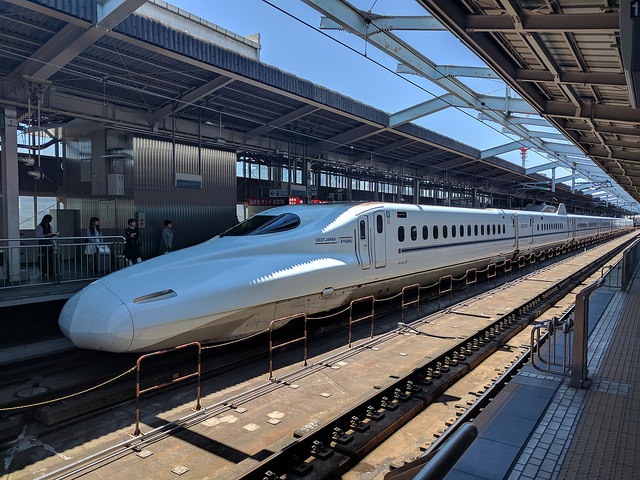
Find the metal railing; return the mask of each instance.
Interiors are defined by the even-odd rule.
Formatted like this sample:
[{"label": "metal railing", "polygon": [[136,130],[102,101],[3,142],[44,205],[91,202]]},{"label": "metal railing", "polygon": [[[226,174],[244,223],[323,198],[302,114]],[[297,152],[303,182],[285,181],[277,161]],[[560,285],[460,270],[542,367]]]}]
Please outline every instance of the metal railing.
[{"label": "metal railing", "polygon": [[[283,348],[289,345],[304,341],[304,366],[307,366],[308,354],[308,340],[307,317],[306,313],[299,313],[271,321],[269,327],[269,381],[277,381],[273,376],[273,352],[278,349]],[[274,343],[273,338],[273,331],[276,324],[285,324],[298,319],[302,319],[304,329],[303,336],[288,340],[281,343]]]},{"label": "metal railing", "polygon": [[85,237],[68,237],[5,239],[0,239],[0,289],[22,287],[30,285],[55,284],[80,280],[89,280],[101,277],[125,266],[124,249],[125,239],[121,236],[106,236],[96,243],[95,238]]}]

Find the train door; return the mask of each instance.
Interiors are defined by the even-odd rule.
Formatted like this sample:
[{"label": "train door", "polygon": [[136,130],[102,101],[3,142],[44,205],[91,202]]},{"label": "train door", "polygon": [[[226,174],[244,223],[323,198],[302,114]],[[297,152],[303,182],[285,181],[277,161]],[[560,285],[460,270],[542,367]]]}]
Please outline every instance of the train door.
[{"label": "train door", "polygon": [[358,244],[359,254],[361,261],[361,265],[363,269],[369,269],[371,264],[370,252],[369,235],[369,224],[367,215],[363,215],[358,218]]},{"label": "train door", "polygon": [[530,225],[530,232],[531,230],[530,238],[530,242],[528,243],[533,244],[534,242],[534,221],[533,217],[530,217],[529,221]]},{"label": "train door", "polygon": [[386,220],[384,211],[376,211],[374,214],[374,222],[375,226],[374,233],[374,246],[375,268],[381,268],[386,266]]},{"label": "train door", "polygon": [[512,221],[514,230],[514,246],[516,251],[520,250],[519,249],[518,238],[519,240],[519,230],[518,232],[519,226],[518,221],[518,217],[517,213],[512,217]]}]

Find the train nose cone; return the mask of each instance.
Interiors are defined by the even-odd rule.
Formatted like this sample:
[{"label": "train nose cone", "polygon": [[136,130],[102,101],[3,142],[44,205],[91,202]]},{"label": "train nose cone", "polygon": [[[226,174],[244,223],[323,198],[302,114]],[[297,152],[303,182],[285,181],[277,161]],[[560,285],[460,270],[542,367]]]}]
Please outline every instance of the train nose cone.
[{"label": "train nose cone", "polygon": [[128,350],[133,340],[133,319],[124,302],[98,281],[86,287],[71,298],[64,306],[59,318],[59,325],[61,330],[74,344],[80,348],[117,352],[124,352]]}]

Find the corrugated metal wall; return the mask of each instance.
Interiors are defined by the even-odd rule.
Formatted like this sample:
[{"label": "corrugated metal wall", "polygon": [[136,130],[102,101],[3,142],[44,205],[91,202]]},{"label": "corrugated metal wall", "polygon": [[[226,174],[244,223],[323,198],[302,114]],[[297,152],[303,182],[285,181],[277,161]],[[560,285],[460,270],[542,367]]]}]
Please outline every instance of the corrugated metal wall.
[{"label": "corrugated metal wall", "polygon": [[144,257],[154,256],[160,249],[161,230],[165,219],[172,219],[174,231],[174,248],[180,248],[204,241],[236,223],[236,154],[231,152],[202,148],[200,171],[198,164],[198,147],[176,144],[175,173],[202,174],[202,189],[178,188],[173,186],[174,174],[171,143],[147,138],[134,138],[133,144],[134,168],[134,199],[135,211],[145,215],[146,227],[141,232]]}]

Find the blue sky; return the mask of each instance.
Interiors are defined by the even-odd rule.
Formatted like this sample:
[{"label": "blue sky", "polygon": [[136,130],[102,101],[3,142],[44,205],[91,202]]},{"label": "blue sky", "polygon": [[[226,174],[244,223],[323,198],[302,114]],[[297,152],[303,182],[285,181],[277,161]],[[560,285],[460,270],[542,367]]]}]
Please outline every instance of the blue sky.
[{"label": "blue sky", "polygon": [[[261,33],[261,60],[264,62],[375,107],[392,113],[445,93],[432,82],[414,75],[408,77],[422,88],[416,86],[281,12],[261,0],[212,0],[205,2],[194,0],[172,0],[172,4],[242,36]],[[464,113],[452,107],[413,122],[480,149],[485,149],[510,142],[509,138],[477,120],[475,112],[466,109]],[[451,64],[467,66],[485,66],[482,62],[449,32],[405,32],[395,33],[437,64]],[[350,0],[353,5],[364,10],[373,9],[373,13],[400,15],[426,15],[425,10],[413,0]],[[363,53],[395,72],[397,62],[354,35],[340,31],[325,32]],[[315,27],[320,25],[320,13],[298,0],[269,0],[274,4]],[[504,95],[504,84],[497,80],[461,79],[480,94]],[[530,151],[527,166],[545,163],[547,159]],[[520,153],[516,151],[501,156],[520,165]]]}]

